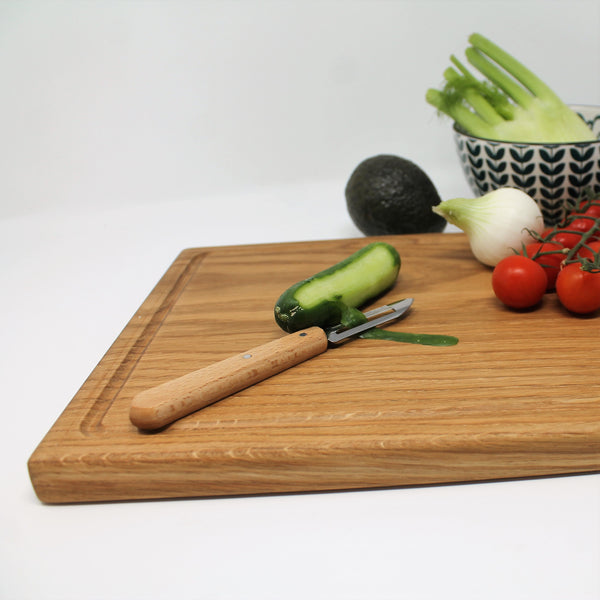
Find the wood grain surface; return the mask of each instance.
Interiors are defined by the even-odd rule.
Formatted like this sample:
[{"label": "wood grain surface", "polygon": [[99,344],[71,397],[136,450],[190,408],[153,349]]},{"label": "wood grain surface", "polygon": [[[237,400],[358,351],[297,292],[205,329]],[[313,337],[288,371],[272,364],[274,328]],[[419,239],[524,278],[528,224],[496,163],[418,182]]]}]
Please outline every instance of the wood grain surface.
[{"label": "wood grain surface", "polygon": [[33,487],[42,502],[55,503],[317,491],[460,482],[600,471],[600,384],[597,361],[600,317],[578,318],[562,310],[551,293],[536,311],[516,312],[503,308],[491,293],[491,270],[475,261],[463,234],[431,234],[377,238],[395,245],[403,261],[396,286],[371,306],[409,296],[416,300],[409,314],[390,330],[458,336],[459,344],[448,348],[359,339],[333,349],[207,407],[151,434],[133,427],[128,415],[133,396],[144,390],[285,335],[274,322],[273,307],[281,292],[292,284],[339,261],[374,239],[368,238],[329,241],[187,249],[179,255],[33,453],[28,464]]}]

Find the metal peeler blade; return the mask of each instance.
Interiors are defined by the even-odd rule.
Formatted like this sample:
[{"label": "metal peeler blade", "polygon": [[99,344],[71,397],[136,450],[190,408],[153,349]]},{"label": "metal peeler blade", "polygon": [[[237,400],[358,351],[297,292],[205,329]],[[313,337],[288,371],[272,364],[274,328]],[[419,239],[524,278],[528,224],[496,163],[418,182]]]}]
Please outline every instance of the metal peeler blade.
[{"label": "metal peeler blade", "polygon": [[364,313],[368,321],[351,328],[345,328],[339,325],[326,330],[327,338],[331,344],[339,344],[368,330],[396,320],[403,316],[409,309],[414,301],[413,298],[407,298],[402,300],[382,306]]}]

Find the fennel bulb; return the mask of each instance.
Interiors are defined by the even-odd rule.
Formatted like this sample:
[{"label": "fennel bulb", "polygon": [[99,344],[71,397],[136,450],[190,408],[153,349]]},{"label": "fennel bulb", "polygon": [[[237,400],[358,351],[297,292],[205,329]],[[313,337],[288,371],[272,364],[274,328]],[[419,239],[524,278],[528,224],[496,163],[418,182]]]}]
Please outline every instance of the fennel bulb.
[{"label": "fennel bulb", "polygon": [[484,264],[493,267],[502,259],[512,254],[513,250],[520,251],[523,245],[533,241],[532,232],[541,234],[544,229],[544,221],[540,208],[528,194],[515,188],[500,188],[478,198],[473,199],[457,198],[444,201],[432,208],[433,211],[442,216],[450,223],[465,231],[475,258]]},{"label": "fennel bulb", "polygon": [[455,56],[449,57],[456,69],[450,67],[444,72],[445,84],[442,90],[429,89],[426,94],[427,102],[437,108],[439,112],[450,116],[466,133],[482,138],[509,142],[538,143],[568,143],[596,141],[596,137],[584,121],[558,97],[554,91],[521,63],[489,40],[479,34],[473,34],[468,38],[472,46],[465,51],[468,62],[487,78],[480,82]]}]

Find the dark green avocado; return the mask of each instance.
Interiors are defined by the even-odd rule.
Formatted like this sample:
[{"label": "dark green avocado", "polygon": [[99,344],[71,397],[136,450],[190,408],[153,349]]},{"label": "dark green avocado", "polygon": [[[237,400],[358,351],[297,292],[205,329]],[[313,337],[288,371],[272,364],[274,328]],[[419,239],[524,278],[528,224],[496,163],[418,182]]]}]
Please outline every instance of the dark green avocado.
[{"label": "dark green avocado", "polygon": [[427,233],[440,232],[446,227],[446,220],[432,211],[432,207],[440,203],[441,199],[435,187],[427,175],[419,166],[408,160],[394,155],[378,155],[367,159],[358,165],[350,177],[345,190],[346,201],[349,214],[356,227],[367,236]]}]

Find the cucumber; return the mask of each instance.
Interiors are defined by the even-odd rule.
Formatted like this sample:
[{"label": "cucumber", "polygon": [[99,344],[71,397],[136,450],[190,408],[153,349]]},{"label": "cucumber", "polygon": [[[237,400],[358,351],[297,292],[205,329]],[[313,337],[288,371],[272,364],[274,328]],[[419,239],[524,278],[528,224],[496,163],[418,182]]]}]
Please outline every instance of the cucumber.
[{"label": "cucumber", "polygon": [[341,323],[350,326],[364,321],[364,316],[355,308],[384,292],[395,283],[401,264],[400,256],[394,247],[384,242],[373,242],[337,264],[291,286],[279,298],[274,309],[276,323],[284,330],[290,333],[313,326],[326,328]]}]

